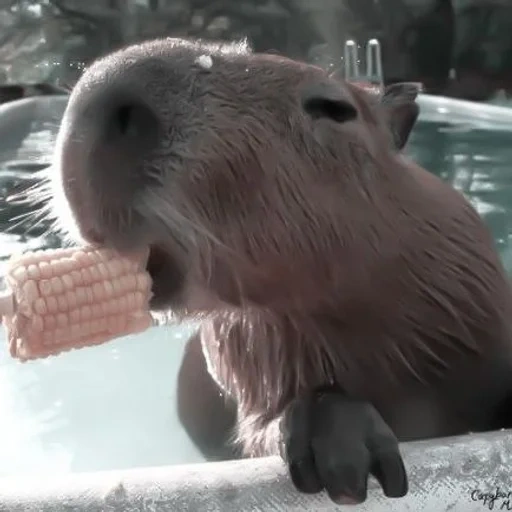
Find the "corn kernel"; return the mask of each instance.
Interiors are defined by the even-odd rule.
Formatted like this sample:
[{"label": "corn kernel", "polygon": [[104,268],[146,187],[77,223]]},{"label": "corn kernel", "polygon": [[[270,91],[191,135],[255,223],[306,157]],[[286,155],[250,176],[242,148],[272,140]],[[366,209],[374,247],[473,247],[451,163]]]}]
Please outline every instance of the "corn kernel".
[{"label": "corn kernel", "polygon": [[8,332],[8,338],[11,355],[23,361],[47,356],[72,349],[100,344],[129,333],[142,331],[150,326],[149,300],[151,293],[151,279],[139,261],[117,255],[111,250],[86,247],[29,252],[10,261],[7,275],[7,282],[15,299],[14,313],[3,311],[3,322]]}]

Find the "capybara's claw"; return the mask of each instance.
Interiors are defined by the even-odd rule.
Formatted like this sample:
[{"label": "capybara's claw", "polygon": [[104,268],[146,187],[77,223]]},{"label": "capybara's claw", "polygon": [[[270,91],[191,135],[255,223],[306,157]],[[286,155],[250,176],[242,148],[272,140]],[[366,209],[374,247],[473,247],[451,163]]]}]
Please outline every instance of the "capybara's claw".
[{"label": "capybara's claw", "polygon": [[377,411],[371,404],[351,399],[337,392],[323,392],[308,397],[295,400],[286,411],[281,427],[283,436],[284,454],[293,483],[299,491],[306,493],[316,493],[325,489],[332,500],[338,504],[359,503],[365,501],[367,494],[367,482],[369,474],[373,474],[381,485],[386,497],[403,497],[408,491],[408,480],[396,437]]}]

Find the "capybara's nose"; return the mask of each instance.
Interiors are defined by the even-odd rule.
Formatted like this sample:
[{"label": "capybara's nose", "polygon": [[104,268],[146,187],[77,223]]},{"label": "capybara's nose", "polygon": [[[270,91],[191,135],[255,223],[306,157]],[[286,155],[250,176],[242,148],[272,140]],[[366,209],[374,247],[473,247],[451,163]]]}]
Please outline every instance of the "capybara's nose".
[{"label": "capybara's nose", "polygon": [[74,130],[67,138],[64,147],[64,172],[73,179],[81,176],[92,190],[90,194],[94,196],[107,193],[112,203],[127,204],[141,191],[151,178],[148,171],[153,153],[159,145],[160,124],[158,113],[141,98],[134,96],[121,98],[105,94],[87,104],[74,120]]},{"label": "capybara's nose", "polygon": [[139,154],[152,148],[156,142],[158,123],[157,117],[149,107],[140,102],[135,101],[131,101],[112,106],[107,108],[103,138],[104,143],[108,145],[113,149],[130,154],[137,148]]},{"label": "capybara's nose", "polygon": [[161,124],[159,114],[144,98],[134,94],[124,94],[103,89],[82,102],[73,102],[73,97],[62,125],[56,159],[67,199],[80,217],[80,228],[83,233],[89,233],[88,239],[97,239],[92,233],[102,234],[105,230],[106,210],[111,217],[129,210],[147,187],[155,183],[152,161],[160,143]]}]

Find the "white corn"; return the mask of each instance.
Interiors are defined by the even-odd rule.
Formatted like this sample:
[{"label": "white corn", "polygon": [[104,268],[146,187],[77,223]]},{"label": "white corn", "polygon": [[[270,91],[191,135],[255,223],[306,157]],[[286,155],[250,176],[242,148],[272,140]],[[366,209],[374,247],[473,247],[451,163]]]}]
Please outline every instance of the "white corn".
[{"label": "white corn", "polygon": [[151,295],[151,279],[145,268],[145,258],[121,256],[110,250],[99,248],[87,247],[29,252],[10,260],[6,277],[9,292],[0,299],[0,314],[7,333],[11,355],[23,361],[53,355],[66,350],[100,344],[121,336],[145,330],[153,324],[149,309],[149,302]]}]

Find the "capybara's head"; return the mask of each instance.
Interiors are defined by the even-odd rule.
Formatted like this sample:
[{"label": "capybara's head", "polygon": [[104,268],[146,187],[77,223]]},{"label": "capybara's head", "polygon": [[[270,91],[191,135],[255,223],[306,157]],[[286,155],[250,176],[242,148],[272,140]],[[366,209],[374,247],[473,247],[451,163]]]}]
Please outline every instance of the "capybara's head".
[{"label": "capybara's head", "polygon": [[121,251],[135,250],[148,245],[152,248],[148,266],[154,280],[154,307],[167,306],[198,289],[231,304],[246,300],[258,302],[261,286],[270,295],[282,287],[283,278],[291,282],[306,268],[320,266],[322,258],[353,237],[358,217],[365,216],[370,193],[379,186],[375,176],[405,143],[418,114],[415,85],[395,84],[379,98],[352,84],[337,80],[320,68],[273,55],[253,54],[245,43],[217,44],[166,38],[129,47],[96,61],[83,75],[72,92],[58,138],[52,172],[54,208],[64,229],[87,240],[112,246]]}]

